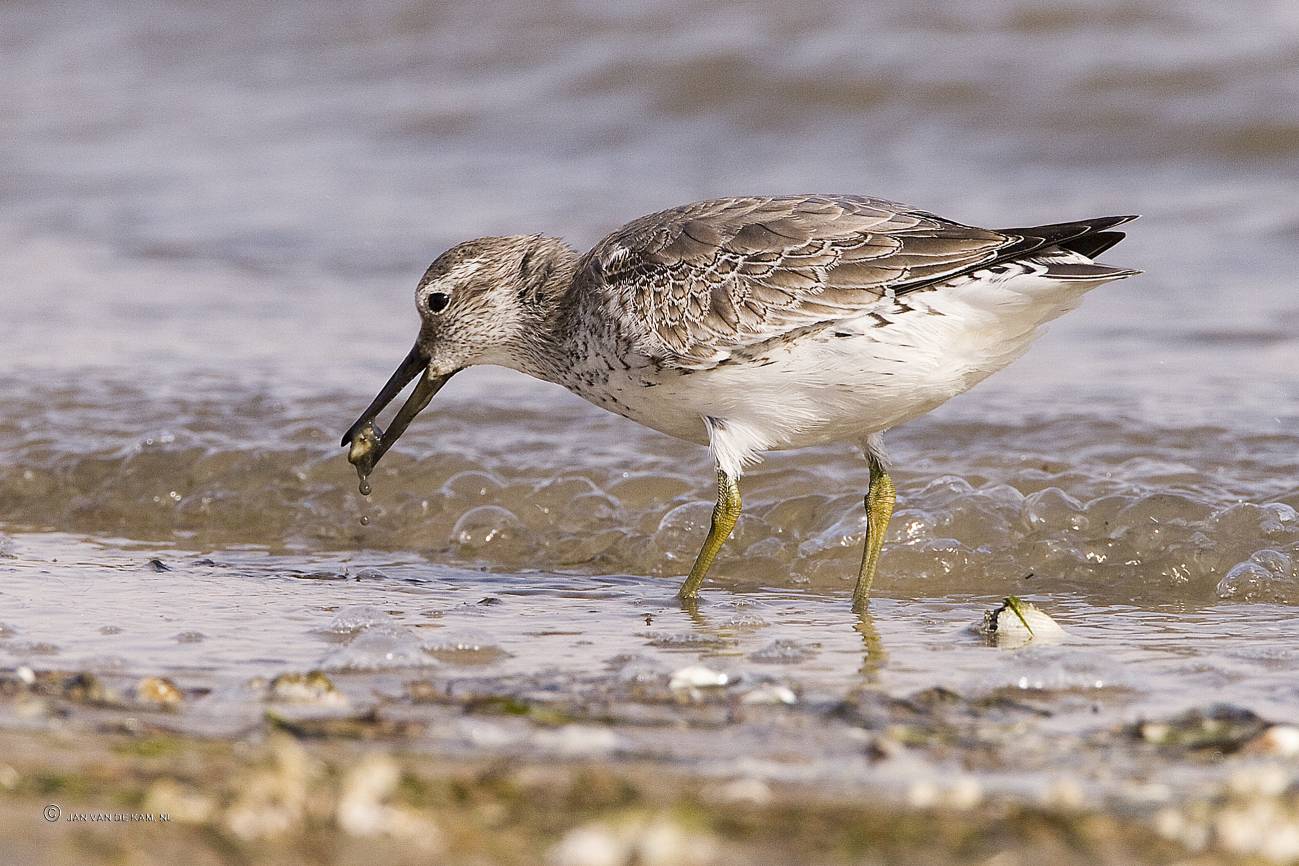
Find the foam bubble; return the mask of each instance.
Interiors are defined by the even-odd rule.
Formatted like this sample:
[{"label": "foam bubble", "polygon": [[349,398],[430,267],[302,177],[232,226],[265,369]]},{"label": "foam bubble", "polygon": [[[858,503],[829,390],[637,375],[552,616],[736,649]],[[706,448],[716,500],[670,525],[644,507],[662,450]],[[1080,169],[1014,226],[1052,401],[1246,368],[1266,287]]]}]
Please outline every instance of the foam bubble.
[{"label": "foam bubble", "polygon": [[367,627],[348,643],[330,653],[322,660],[320,667],[325,670],[338,671],[369,671],[434,666],[438,661],[424,651],[419,638],[408,629],[389,625]]},{"label": "foam bubble", "polygon": [[374,606],[356,605],[339,610],[325,627],[324,631],[334,634],[343,635],[354,634],[365,629],[390,622],[392,618],[384,611]]},{"label": "foam bubble", "polygon": [[506,654],[498,642],[485,632],[471,629],[451,629],[437,632],[423,641],[422,649],[445,661],[460,664],[482,664],[494,661]]},{"label": "foam bubble", "polygon": [[451,531],[451,539],[461,552],[467,555],[481,555],[489,552],[506,557],[517,556],[531,548],[532,538],[512,511],[498,505],[483,505],[468,510],[459,517]]}]

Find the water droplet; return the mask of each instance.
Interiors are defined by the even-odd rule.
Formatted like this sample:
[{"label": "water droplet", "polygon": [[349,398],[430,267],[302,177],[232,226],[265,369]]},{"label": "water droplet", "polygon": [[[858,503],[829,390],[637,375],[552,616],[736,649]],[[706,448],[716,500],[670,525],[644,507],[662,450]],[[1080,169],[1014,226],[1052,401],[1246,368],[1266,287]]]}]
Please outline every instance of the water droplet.
[{"label": "water droplet", "polygon": [[358,488],[361,495],[365,496],[369,496],[373,490],[367,479],[361,479]]},{"label": "water droplet", "polygon": [[362,526],[368,526],[370,522],[370,518],[366,515],[361,516],[359,521]]}]

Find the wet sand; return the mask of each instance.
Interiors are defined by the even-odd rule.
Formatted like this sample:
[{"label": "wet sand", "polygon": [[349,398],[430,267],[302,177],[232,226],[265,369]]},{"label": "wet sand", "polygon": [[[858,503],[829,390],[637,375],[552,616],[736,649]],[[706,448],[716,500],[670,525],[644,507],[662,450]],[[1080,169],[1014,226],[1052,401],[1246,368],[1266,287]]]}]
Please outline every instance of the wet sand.
[{"label": "wet sand", "polygon": [[[986,863],[991,856],[999,863],[1130,864],[1167,862],[1181,852],[1173,843],[1150,839],[1143,825],[1121,817],[1000,805],[913,808],[795,785],[764,786],[741,782],[709,783],[677,770],[642,764],[501,762],[466,762],[401,751],[387,753],[349,743],[275,739],[247,749],[220,742],[186,742],[167,737],[127,740],[119,736],[69,737],[10,734],[0,736],[0,744],[22,757],[3,766],[15,781],[0,799],[0,825],[11,840],[6,856],[21,863],[133,863],[146,848],[152,862],[333,863],[464,863],[674,866],[753,863]],[[1203,855],[1180,862],[1201,864],[1233,862],[1230,857]],[[51,800],[62,805],[54,823],[44,819]]]},{"label": "wet sand", "polygon": [[[1299,752],[1299,729],[1223,708],[1070,736],[1055,732],[1060,714],[1087,713],[1095,697],[1010,690],[971,699],[946,689],[929,689],[898,700],[869,688],[834,704],[810,707],[751,689],[742,696],[723,686],[688,688],[645,677],[584,684],[435,676],[412,679],[360,702],[342,677],[344,701],[323,674],[260,685],[263,714],[236,737],[198,738],[184,733],[192,691],[174,700],[126,679],[23,670],[0,676],[0,702],[23,723],[0,734],[0,821],[14,862],[227,862],[372,862],[377,853],[391,862],[606,864],[857,863],[1284,863],[1298,855],[1299,797],[1290,781]],[[829,742],[860,770],[827,780],[807,764]],[[728,744],[738,740],[753,751],[739,756]],[[1045,764],[1059,769],[1031,784]]]}]

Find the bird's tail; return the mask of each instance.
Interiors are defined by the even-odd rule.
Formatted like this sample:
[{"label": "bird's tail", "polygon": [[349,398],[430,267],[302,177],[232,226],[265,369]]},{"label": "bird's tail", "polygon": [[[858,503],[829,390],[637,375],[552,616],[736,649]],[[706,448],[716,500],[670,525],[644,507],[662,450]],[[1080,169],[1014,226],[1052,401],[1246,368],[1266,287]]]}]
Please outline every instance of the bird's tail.
[{"label": "bird's tail", "polygon": [[1107,266],[1095,262],[1095,258],[1124,239],[1127,234],[1111,229],[1139,218],[1135,215],[1103,217],[1064,223],[1021,228],[1000,229],[1000,233],[1021,237],[1020,241],[1002,250],[998,258],[1030,262],[1047,268],[1038,275],[1063,281],[1106,282],[1143,273],[1137,269]]}]

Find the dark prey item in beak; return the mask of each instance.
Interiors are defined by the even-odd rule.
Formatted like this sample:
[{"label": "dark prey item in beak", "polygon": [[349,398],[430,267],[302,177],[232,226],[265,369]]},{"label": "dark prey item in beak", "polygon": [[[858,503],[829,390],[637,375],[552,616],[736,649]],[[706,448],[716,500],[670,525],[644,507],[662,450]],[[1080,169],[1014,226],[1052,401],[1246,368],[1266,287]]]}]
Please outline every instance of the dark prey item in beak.
[{"label": "dark prey item in beak", "polygon": [[[356,466],[364,487],[366,478],[380,459],[453,374],[438,376],[429,375],[427,367],[428,361],[416,346],[405,358],[372,402],[342,438],[341,445],[349,447],[348,460]],[[404,387],[417,377],[421,377],[412,393],[398,411],[386,433],[375,423],[379,413],[398,396]]]}]

